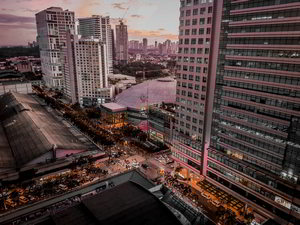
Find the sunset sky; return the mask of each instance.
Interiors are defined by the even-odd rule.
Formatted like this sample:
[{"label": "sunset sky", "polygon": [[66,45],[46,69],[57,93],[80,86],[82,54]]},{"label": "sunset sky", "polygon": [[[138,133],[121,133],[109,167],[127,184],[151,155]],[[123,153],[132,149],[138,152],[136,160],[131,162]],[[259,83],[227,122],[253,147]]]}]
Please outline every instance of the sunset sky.
[{"label": "sunset sky", "polygon": [[[140,40],[144,37],[148,38],[150,43],[156,41],[163,41],[166,39],[177,40],[179,11],[179,0],[0,0],[0,45],[24,45],[36,39],[35,13],[52,6],[60,7],[74,11],[76,18],[87,17],[93,15],[108,15],[112,18],[119,18],[123,16],[127,8],[129,8],[126,18],[129,31],[129,39],[135,39]],[[112,20],[116,22],[119,20]]]}]

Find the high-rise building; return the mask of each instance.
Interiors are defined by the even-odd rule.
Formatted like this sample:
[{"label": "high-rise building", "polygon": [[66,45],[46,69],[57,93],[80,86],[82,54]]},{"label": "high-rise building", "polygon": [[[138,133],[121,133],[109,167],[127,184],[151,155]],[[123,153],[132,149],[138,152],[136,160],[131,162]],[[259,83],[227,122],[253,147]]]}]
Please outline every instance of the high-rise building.
[{"label": "high-rise building", "polygon": [[109,68],[109,72],[112,73],[113,71],[113,41],[111,29],[110,18],[109,16],[104,17],[99,15],[93,15],[92,17],[84,18],[80,18],[78,19],[79,23],[79,27],[78,32],[83,38],[88,37],[86,38],[93,37],[101,41],[106,45],[107,51],[107,56]]},{"label": "high-rise building", "polygon": [[112,44],[112,56],[113,64],[115,62],[116,58],[116,53],[115,42],[115,38],[114,31],[115,30],[111,29]]},{"label": "high-rise building", "polygon": [[124,24],[122,20],[120,20],[120,24],[118,25],[116,25],[116,58],[117,62],[123,64],[127,64],[128,60],[128,36],[127,25]]},{"label": "high-rise building", "polygon": [[155,48],[159,47],[158,46],[158,42],[156,40],[155,42]]},{"label": "high-rise building", "polygon": [[[213,183],[242,200],[259,212],[273,218],[281,224],[299,224],[300,216],[300,92],[300,19],[300,0],[288,0],[240,1],[224,0],[224,4],[220,44],[220,51],[216,81],[214,107],[209,110],[213,113],[211,135],[207,135],[206,142],[211,145],[205,155],[208,164],[204,168],[204,173],[209,181]],[[205,133],[210,133],[209,128]]]},{"label": "high-rise building", "polygon": [[82,106],[99,105],[105,102],[105,96],[103,94],[108,87],[108,75],[109,71],[105,44],[101,41],[92,37],[90,38],[81,38],[75,35],[74,40],[74,46],[76,71],[77,81],[78,97],[78,101]]},{"label": "high-rise building", "polygon": [[64,88],[64,70],[66,54],[66,36],[68,31],[74,33],[75,25],[74,12],[68,11],[58,7],[50,7],[36,14],[37,34],[37,38],[39,46],[40,52],[41,61],[41,65],[43,76],[46,86],[53,88],[62,89]]},{"label": "high-rise building", "polygon": [[129,43],[129,47],[128,45],[129,49],[139,49],[139,41],[137,40],[130,40]]},{"label": "high-rise building", "polygon": [[147,53],[148,43],[148,39],[147,38],[143,38],[143,43],[142,41],[143,47],[143,52],[146,53]]},{"label": "high-rise building", "polygon": [[67,32],[66,44],[67,50],[66,63],[64,67],[64,81],[65,79],[64,87],[64,91],[65,97],[66,97],[74,104],[78,102],[78,85],[76,73],[75,51],[75,47],[74,43],[75,39],[75,35],[70,33],[71,32]]},{"label": "high-rise building", "polygon": [[222,1],[190,1],[186,0],[181,2],[180,13],[179,42],[179,48],[177,60],[177,78],[176,99],[177,107],[175,125],[175,133],[173,137],[173,141],[172,154],[174,159],[183,166],[193,172],[200,175],[204,166],[203,157],[205,140],[205,135],[207,107],[209,103],[209,96],[214,94],[209,87],[215,76],[216,70],[216,59],[218,55],[220,26],[222,9]]}]

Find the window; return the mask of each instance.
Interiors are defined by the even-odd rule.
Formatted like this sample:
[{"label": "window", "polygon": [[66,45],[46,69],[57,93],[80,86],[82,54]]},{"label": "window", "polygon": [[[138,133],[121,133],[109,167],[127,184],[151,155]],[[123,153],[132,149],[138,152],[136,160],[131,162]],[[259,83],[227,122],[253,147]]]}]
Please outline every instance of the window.
[{"label": "window", "polygon": [[192,21],[192,25],[197,25],[197,19],[193,19]]},{"label": "window", "polygon": [[205,18],[200,18],[199,23],[200,25],[204,25],[205,23]]},{"label": "window", "polygon": [[204,33],[204,28],[200,28],[199,31],[199,35],[203,35]]},{"label": "window", "polygon": [[208,7],[208,13],[212,13],[213,10],[212,7]]},{"label": "window", "polygon": [[186,26],[189,26],[190,24],[190,20],[186,20],[185,23]]},{"label": "window", "polygon": [[186,16],[190,16],[191,14],[191,10],[186,10]]},{"label": "window", "polygon": [[192,38],[191,41],[192,46],[193,45],[197,43],[197,39],[196,38]]},{"label": "window", "polygon": [[211,24],[212,20],[211,16],[210,18],[209,16],[207,19],[207,24]]},{"label": "window", "polygon": [[192,29],[192,35],[197,35],[197,29]]},{"label": "window", "polygon": [[193,15],[198,15],[198,9],[193,9]]},{"label": "window", "polygon": [[188,29],[185,30],[185,35],[189,35],[190,34],[190,30]]},{"label": "window", "polygon": [[198,44],[203,44],[203,38],[198,38]]},{"label": "window", "polygon": [[200,15],[204,14],[206,10],[206,8],[201,8],[200,11]]}]

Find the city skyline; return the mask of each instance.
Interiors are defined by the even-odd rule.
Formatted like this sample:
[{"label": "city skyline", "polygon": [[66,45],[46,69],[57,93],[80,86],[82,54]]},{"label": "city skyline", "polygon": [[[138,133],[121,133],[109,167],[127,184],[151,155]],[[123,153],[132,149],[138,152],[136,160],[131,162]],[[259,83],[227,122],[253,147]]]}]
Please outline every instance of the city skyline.
[{"label": "city skyline", "polygon": [[[36,36],[35,14],[43,9],[54,6],[70,10],[75,12],[75,18],[89,17],[95,15],[110,16],[113,27],[119,22],[119,18],[122,18],[125,14],[125,23],[128,27],[129,40],[134,39],[141,40],[146,37],[149,40],[149,44],[154,44],[155,41],[161,42],[167,39],[174,41],[178,39],[178,23],[179,14],[177,9],[180,2],[172,0],[161,1],[155,0],[127,0],[123,1],[117,0],[55,0],[51,1],[39,0],[3,0],[0,10],[0,27],[2,31],[0,35],[1,42],[1,46],[20,45],[24,45],[35,40]],[[167,8],[170,10],[165,10]]]}]

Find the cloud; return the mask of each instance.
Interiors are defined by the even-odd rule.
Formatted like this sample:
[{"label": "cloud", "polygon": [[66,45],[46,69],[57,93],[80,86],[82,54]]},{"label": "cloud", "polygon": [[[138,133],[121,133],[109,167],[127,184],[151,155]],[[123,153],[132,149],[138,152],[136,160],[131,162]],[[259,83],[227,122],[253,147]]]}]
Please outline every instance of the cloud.
[{"label": "cloud", "polygon": [[170,33],[165,33],[160,30],[132,30],[130,29],[128,30],[129,36],[133,37],[137,37],[154,38],[160,38],[164,39],[177,40],[179,35]]},{"label": "cloud", "polygon": [[161,31],[165,31],[165,29],[164,28],[160,28],[157,30]]},{"label": "cloud", "polygon": [[130,17],[135,18],[143,18],[143,16],[142,15],[134,14],[132,15],[130,15]]},{"label": "cloud", "polygon": [[1,24],[0,22],[0,29],[12,30],[19,29],[28,29],[32,30],[31,29],[35,31],[36,29],[36,25],[32,23],[33,24],[8,24],[10,25],[6,24]]},{"label": "cloud", "polygon": [[3,24],[8,23],[33,23],[35,22],[35,18],[34,17],[30,17],[18,16],[10,14],[0,14],[0,23],[5,23]]},{"label": "cloud", "polygon": [[40,11],[41,10],[35,9],[23,8],[23,9],[25,12],[36,13]]},{"label": "cloud", "polygon": [[126,10],[127,8],[126,6],[125,8],[125,3],[123,2],[119,3],[112,3],[112,7],[116,9],[122,10]]}]

